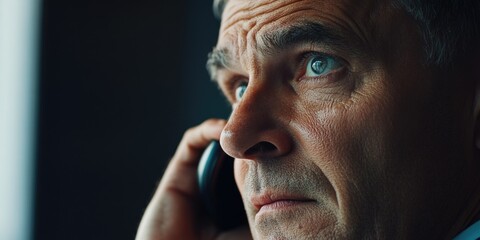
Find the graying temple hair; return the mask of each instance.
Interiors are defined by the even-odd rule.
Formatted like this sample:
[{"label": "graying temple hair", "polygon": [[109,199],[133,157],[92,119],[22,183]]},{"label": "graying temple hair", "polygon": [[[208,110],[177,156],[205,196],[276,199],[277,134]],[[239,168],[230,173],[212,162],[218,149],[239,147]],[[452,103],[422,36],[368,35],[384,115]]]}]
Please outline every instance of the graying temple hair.
[{"label": "graying temple hair", "polygon": [[[453,64],[457,56],[470,50],[468,47],[473,44],[476,49],[480,44],[480,0],[393,0],[393,6],[402,8],[416,21],[425,45],[425,55],[427,63],[440,66]],[[215,16],[220,19],[227,0],[214,0],[213,9]]]}]

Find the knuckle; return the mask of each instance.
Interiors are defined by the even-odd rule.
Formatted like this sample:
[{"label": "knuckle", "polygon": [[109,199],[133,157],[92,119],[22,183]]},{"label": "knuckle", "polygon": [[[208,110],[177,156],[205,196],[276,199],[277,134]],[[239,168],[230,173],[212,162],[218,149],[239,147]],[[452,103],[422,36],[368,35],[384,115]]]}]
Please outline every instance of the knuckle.
[{"label": "knuckle", "polygon": [[184,132],[184,136],[182,137],[186,138],[189,138],[193,136],[195,132],[197,127],[192,127],[188,129]]},{"label": "knuckle", "polygon": [[221,119],[211,118],[213,119],[208,119],[203,122],[202,125],[213,126],[221,124],[226,122],[225,120]]},{"label": "knuckle", "polygon": [[206,129],[210,128],[215,127],[222,124],[225,125],[226,121],[222,119],[212,119],[214,118],[206,120],[204,122],[199,125],[189,128],[185,131],[183,135],[183,139],[190,139],[204,136],[204,133]]}]

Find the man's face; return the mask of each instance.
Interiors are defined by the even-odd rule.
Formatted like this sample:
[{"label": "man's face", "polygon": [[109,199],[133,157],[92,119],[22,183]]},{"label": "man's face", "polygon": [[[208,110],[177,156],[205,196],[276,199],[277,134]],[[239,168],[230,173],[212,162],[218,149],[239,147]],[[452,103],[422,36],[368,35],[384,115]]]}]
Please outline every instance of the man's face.
[{"label": "man's face", "polygon": [[454,200],[456,180],[451,180],[466,167],[452,160],[452,154],[462,159],[460,147],[467,134],[462,128],[457,135],[441,134],[441,127],[458,124],[446,115],[453,115],[451,107],[438,108],[439,94],[435,90],[437,75],[425,67],[421,40],[414,22],[400,9],[392,8],[388,2],[345,0],[314,0],[262,1],[229,0],[223,14],[218,43],[212,58],[214,76],[233,107],[233,112],[221,136],[221,145],[226,152],[235,158],[235,178],[243,198],[253,237],[264,239],[313,239],[324,238],[347,239],[372,238],[411,238],[410,234],[433,231],[446,233],[451,222],[438,220],[443,214],[455,215],[462,200]]}]

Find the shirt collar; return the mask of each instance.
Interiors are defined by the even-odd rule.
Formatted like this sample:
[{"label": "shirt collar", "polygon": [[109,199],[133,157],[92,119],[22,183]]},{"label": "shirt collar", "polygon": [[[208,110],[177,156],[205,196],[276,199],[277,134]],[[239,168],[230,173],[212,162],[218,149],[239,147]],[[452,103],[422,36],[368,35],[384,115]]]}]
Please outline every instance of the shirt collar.
[{"label": "shirt collar", "polygon": [[480,220],[470,226],[454,238],[453,240],[479,240],[480,238]]}]

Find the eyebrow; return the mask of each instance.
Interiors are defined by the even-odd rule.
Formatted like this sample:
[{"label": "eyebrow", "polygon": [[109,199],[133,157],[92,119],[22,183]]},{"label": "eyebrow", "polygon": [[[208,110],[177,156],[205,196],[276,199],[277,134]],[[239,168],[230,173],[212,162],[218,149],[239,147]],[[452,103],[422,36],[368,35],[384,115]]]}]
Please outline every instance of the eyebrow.
[{"label": "eyebrow", "polygon": [[[262,54],[269,55],[273,55],[279,51],[303,44],[324,44],[328,46],[333,46],[354,51],[351,47],[347,40],[335,31],[321,24],[314,22],[305,22],[265,34],[261,37],[263,45],[258,49]],[[216,82],[216,72],[221,69],[230,68],[233,63],[231,54],[227,48],[214,48],[208,55],[206,66],[212,80]]]},{"label": "eyebrow", "polygon": [[307,43],[311,43],[331,45],[338,45],[343,41],[341,36],[331,29],[321,24],[313,22],[307,22],[295,25],[288,28],[273,32],[269,34],[262,36],[262,39],[265,45],[262,50],[265,53],[272,54],[281,49],[287,49],[294,46],[301,44]]},{"label": "eyebrow", "polygon": [[208,58],[206,63],[206,67],[212,81],[216,81],[216,73],[219,69],[223,69],[228,68],[231,66],[230,54],[226,48],[221,48],[221,49],[214,47],[212,51],[208,54]]}]

